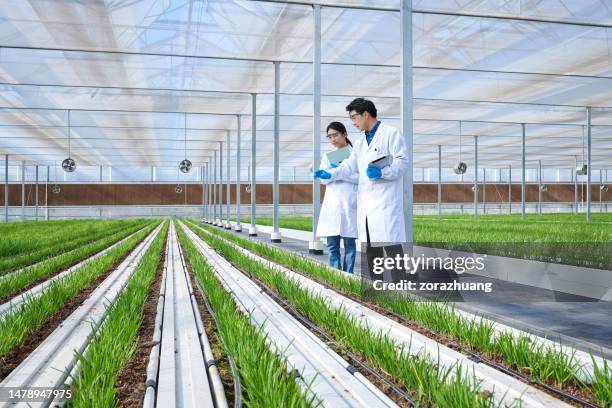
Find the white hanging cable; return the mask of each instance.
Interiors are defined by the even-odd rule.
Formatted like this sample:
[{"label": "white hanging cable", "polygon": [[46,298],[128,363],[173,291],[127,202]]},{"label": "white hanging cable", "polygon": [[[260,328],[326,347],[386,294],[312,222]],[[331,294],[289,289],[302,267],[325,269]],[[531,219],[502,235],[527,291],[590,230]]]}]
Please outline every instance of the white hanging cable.
[{"label": "white hanging cable", "polygon": [[184,158],[187,159],[187,132],[186,128],[187,122],[187,114],[185,111],[184,116]]},{"label": "white hanging cable", "polygon": [[459,162],[462,162],[462,121],[459,121],[459,127],[460,145],[460,155]]},{"label": "white hanging cable", "polygon": [[72,111],[68,110],[68,158],[72,157],[71,156],[71,112]]}]

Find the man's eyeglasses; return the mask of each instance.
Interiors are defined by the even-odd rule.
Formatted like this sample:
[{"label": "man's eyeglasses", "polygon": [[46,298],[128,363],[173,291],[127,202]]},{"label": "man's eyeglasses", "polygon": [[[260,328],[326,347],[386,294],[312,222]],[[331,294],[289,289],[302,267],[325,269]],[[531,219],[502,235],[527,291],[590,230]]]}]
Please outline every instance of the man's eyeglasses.
[{"label": "man's eyeglasses", "polygon": [[342,134],[338,132],[334,132],[332,133],[327,134],[327,139],[330,139],[339,137]]},{"label": "man's eyeglasses", "polygon": [[353,122],[357,116],[362,116],[362,114],[360,113],[352,113],[354,114],[349,114],[349,115],[350,118]]}]

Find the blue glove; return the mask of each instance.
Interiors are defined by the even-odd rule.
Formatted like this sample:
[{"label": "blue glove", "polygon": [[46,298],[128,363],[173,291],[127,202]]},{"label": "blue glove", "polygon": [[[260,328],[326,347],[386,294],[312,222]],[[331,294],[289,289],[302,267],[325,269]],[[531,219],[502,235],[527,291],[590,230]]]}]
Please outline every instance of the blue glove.
[{"label": "blue glove", "polygon": [[331,178],[331,174],[324,170],[320,169],[316,171],[315,171],[313,175],[314,178],[325,179],[329,179]]},{"label": "blue glove", "polygon": [[337,168],[338,166],[338,164],[332,163],[330,164],[330,168]]},{"label": "blue glove", "polygon": [[372,180],[380,178],[382,175],[382,170],[376,167],[368,167],[366,171],[366,176],[367,174],[368,178]]}]

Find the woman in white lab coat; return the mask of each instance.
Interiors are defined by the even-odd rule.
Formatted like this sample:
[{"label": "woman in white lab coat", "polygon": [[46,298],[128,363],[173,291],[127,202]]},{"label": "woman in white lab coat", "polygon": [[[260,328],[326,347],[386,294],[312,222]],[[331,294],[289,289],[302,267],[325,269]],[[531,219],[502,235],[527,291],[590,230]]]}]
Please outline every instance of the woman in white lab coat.
[{"label": "woman in white lab coat", "polygon": [[[325,194],[317,227],[317,237],[325,237],[327,241],[327,247],[329,255],[329,265],[349,273],[353,273],[356,254],[356,245],[355,240],[358,234],[356,221],[357,201],[357,193],[358,173],[333,180],[320,180],[326,187]],[[352,148],[345,126],[339,122],[333,122],[328,125],[326,132],[329,143],[336,149],[347,147]],[[329,169],[337,167],[337,163],[331,163],[325,154],[321,161],[321,168]],[[340,245],[342,239],[345,251],[343,260],[341,262]]]}]

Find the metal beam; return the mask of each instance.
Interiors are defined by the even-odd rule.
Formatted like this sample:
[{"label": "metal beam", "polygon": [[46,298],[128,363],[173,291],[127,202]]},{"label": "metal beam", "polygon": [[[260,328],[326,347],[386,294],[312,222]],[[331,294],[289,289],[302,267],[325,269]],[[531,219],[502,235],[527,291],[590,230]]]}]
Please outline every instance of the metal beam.
[{"label": "metal beam", "polygon": [[21,220],[25,222],[25,161],[22,161],[21,164]]},{"label": "metal beam", "polygon": [[217,223],[217,151],[213,152],[213,184],[212,188],[213,196],[213,203],[212,201],[213,209],[213,216],[212,223],[215,224]]},{"label": "metal beam", "polygon": [[39,190],[38,192],[39,184],[39,167],[37,164],[35,167],[35,220],[38,221],[39,200]]},{"label": "metal beam", "polygon": [[524,221],[526,217],[526,210],[525,206],[526,196],[525,198],[526,192],[526,188],[525,184],[526,176],[526,129],[525,124],[521,124],[522,132],[522,167],[521,190],[521,216]]},{"label": "metal beam", "polygon": [[219,187],[218,185],[219,191],[218,199],[219,211],[219,216],[217,220],[217,225],[221,227],[223,220],[223,142],[219,140]]},{"label": "metal beam", "polygon": [[486,198],[486,167],[483,167],[483,210],[483,214],[487,215],[487,210],[486,203],[487,205]]},{"label": "metal beam", "polygon": [[242,232],[241,221],[241,157],[241,115],[237,115],[237,130],[236,153],[236,226],[235,230],[238,232]]},{"label": "metal beam", "polygon": [[230,170],[231,172],[230,153],[231,131],[227,129],[226,138],[226,169],[227,173],[226,178],[226,218],[225,229],[231,229],[230,216],[230,203],[231,199],[230,188]]},{"label": "metal beam", "polygon": [[[313,170],[319,169],[321,152],[320,146],[321,134],[321,6],[316,4],[313,8],[313,18],[314,22],[313,37],[313,127],[312,139],[313,139],[312,155],[312,166]],[[309,253],[318,254],[323,254],[323,250],[320,246],[317,236],[317,229],[321,206],[320,199],[320,180],[313,178],[312,183],[312,238],[309,244]],[[295,180],[295,166],[294,168],[294,182]]]},{"label": "metal beam", "polygon": [[509,214],[513,213],[512,212],[512,166],[513,165],[509,164],[508,169],[509,170],[508,177],[508,192]]},{"label": "metal beam", "polygon": [[9,155],[5,153],[5,172],[4,193],[4,198],[5,222],[8,222],[8,211],[9,189],[9,181],[8,183],[9,176],[8,172],[9,166],[8,167],[9,159]]},{"label": "metal beam", "polygon": [[412,24],[412,0],[401,0],[400,18],[401,48],[401,73],[400,77],[401,93],[401,119],[403,136],[406,142],[409,166],[407,171],[403,177],[403,208],[405,224],[405,230],[406,242],[411,245],[414,241],[413,232],[413,186],[414,182],[413,167],[413,77],[412,67],[413,65]]},{"label": "metal beam", "polygon": [[478,136],[474,136],[474,171],[473,194],[473,209],[474,217],[478,217]]},{"label": "metal beam", "polygon": [[280,98],[279,94],[280,86],[280,62],[276,61],[274,63],[274,87],[275,91],[274,100],[274,135],[273,158],[273,231],[271,235],[271,242],[281,242],[281,235],[279,229],[279,172],[280,150],[279,113],[280,115]]},{"label": "metal beam", "polygon": [[251,224],[249,230],[249,236],[257,236],[256,215],[256,131],[257,133],[256,124],[257,117],[256,108],[256,102],[257,96],[254,92],[252,95],[252,109],[251,118],[252,122],[251,129],[252,134],[251,139],[251,158],[250,162],[251,168],[251,174],[250,178],[251,186],[251,205],[250,212]]},{"label": "metal beam", "polygon": [[538,214],[542,215],[542,167],[541,160],[538,160]]},{"label": "metal beam", "polygon": [[438,213],[438,217],[442,217],[442,146],[438,144],[438,182],[437,199]]},{"label": "metal beam", "polygon": [[591,201],[592,173],[592,131],[591,127],[592,117],[592,112],[591,107],[586,107],[587,119],[587,201],[586,220],[588,224],[591,219]]}]

